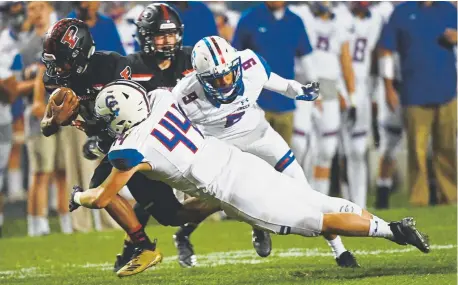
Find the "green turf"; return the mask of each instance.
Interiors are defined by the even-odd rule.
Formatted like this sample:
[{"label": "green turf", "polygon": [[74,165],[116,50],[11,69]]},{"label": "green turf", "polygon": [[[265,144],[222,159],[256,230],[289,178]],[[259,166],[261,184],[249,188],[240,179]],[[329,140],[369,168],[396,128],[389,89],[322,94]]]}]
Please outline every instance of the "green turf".
[{"label": "green turf", "polygon": [[[156,226],[148,226],[148,234],[159,238],[159,246],[167,259],[156,268],[135,276],[119,280],[110,269],[116,253],[121,249],[122,232],[116,231],[99,233],[77,234],[70,236],[58,234],[37,238],[11,237],[0,240],[0,284],[85,284],[219,284],[391,284],[395,285],[408,284],[457,284],[457,225],[456,206],[407,209],[399,209],[376,212],[379,216],[389,220],[411,215],[417,219],[418,228],[429,234],[434,248],[431,253],[426,255],[409,247],[402,247],[384,240],[369,238],[343,238],[347,248],[355,251],[362,268],[358,269],[341,269],[337,267],[324,240],[320,238],[304,238],[297,236],[273,236],[274,253],[268,258],[258,258],[251,246],[250,226],[234,221],[204,223],[192,237],[201,267],[190,269],[181,269],[172,257],[176,254],[171,237],[175,229]],[[6,228],[8,236],[13,227],[22,228],[22,224],[9,224]]]}]

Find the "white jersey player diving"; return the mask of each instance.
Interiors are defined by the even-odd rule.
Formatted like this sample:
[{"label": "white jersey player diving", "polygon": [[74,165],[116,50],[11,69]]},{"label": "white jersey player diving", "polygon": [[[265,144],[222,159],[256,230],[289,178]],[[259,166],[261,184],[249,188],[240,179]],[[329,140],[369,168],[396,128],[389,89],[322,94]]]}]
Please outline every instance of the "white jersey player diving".
[{"label": "white jersey player diving", "polygon": [[91,208],[104,208],[121,189],[135,172],[139,171],[151,179],[160,180],[195,197],[199,197],[220,205],[230,216],[267,231],[279,234],[296,234],[308,237],[324,234],[341,234],[351,236],[365,236],[382,237],[403,245],[412,244],[424,252],[429,252],[428,238],[416,229],[413,218],[405,218],[398,222],[388,223],[347,200],[327,196],[311,189],[306,181],[289,177],[277,171],[263,160],[213,137],[204,137],[179,110],[176,102],[167,90],[153,90],[149,103],[145,90],[138,84],[128,81],[117,81],[106,86],[97,97],[95,105],[96,115],[106,121],[109,132],[118,138],[110,149],[108,157],[114,167],[109,177],[98,187],[82,192],[78,189],[72,194],[71,205],[76,204]]},{"label": "white jersey player diving", "polygon": [[[267,62],[251,50],[237,51],[220,37],[213,36],[204,38],[195,45],[192,55],[192,61],[195,71],[179,82],[173,90],[174,95],[179,104],[180,110],[207,136],[221,139],[243,151],[253,154],[261,158],[272,166],[278,171],[297,179],[305,180],[304,173],[286,142],[269,124],[266,120],[263,111],[257,106],[256,101],[263,88],[275,91],[286,96],[299,100],[314,100],[318,95],[318,84],[311,83],[304,86],[293,80],[287,80],[272,72]],[[339,237],[328,237],[338,265],[344,267],[353,267],[358,265],[353,255],[346,250]],[[271,248],[269,235],[265,232],[253,229],[253,243],[258,254],[263,257],[267,256]]]},{"label": "white jersey player diving", "polygon": [[182,110],[194,124],[198,126],[205,136],[212,136],[226,141],[242,150],[256,155],[269,163],[277,170],[295,178],[305,179],[304,173],[287,144],[279,134],[273,130],[265,118],[264,111],[257,106],[256,102],[263,88],[274,91],[294,99],[312,101],[318,96],[318,84],[312,83],[305,86],[293,80],[287,80],[272,72],[267,62],[251,50],[236,51],[223,39],[216,36],[204,38],[195,45],[192,55],[192,60],[195,71],[191,73],[180,81],[172,91]]}]

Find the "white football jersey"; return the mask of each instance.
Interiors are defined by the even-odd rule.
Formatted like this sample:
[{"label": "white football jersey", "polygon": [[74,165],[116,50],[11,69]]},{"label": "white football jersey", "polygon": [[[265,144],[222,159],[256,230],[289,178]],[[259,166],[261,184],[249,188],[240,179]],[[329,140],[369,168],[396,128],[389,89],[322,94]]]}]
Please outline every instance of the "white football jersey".
[{"label": "white football jersey", "polygon": [[306,5],[302,5],[294,8],[291,6],[293,12],[300,16],[303,21],[313,49],[313,60],[316,73],[319,78],[334,80],[338,79],[340,75],[340,63],[339,58],[341,50],[342,44],[348,41],[350,36],[349,34],[348,27],[340,24],[339,15],[335,15],[334,19],[323,20],[318,17],[314,17]]},{"label": "white football jersey", "polygon": [[205,147],[206,141],[199,131],[193,127],[190,121],[178,110],[176,102],[171,95],[169,91],[159,89],[152,92],[150,100],[151,114],[146,120],[139,125],[135,127],[126,135],[114,142],[110,149],[108,156],[111,163],[119,169],[134,167],[140,163],[145,162],[151,165],[152,171],[145,173],[150,179],[164,181],[172,187],[181,190],[191,189],[202,186],[198,182],[191,179],[189,180],[186,175],[197,156],[198,151]]},{"label": "white football jersey", "polygon": [[364,18],[354,17],[350,45],[350,49],[353,61],[353,67],[357,84],[366,83],[370,72],[372,54],[377,44],[381,31],[383,23],[381,16],[372,13],[370,16]]},{"label": "white football jersey", "polygon": [[242,93],[231,104],[219,104],[206,95],[202,86],[197,79],[196,72],[191,73],[180,81],[172,91],[175,98],[184,112],[192,122],[198,126],[205,136],[212,136],[224,140],[229,140],[239,138],[256,129],[261,123],[265,122],[264,112],[257,106],[256,102],[270,73],[270,69],[265,62],[252,51],[248,49],[237,52],[241,59],[243,72],[243,88]]}]

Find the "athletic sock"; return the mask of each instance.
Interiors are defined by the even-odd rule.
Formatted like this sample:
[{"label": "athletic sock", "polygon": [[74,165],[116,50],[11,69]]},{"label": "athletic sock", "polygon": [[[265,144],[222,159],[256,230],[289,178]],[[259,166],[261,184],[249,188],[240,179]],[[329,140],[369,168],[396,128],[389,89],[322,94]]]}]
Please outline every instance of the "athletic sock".
[{"label": "athletic sock", "polygon": [[342,241],[340,236],[338,236],[333,240],[327,240],[328,245],[331,247],[332,251],[334,254],[335,258],[338,258],[343,252],[347,251]]},{"label": "athletic sock", "polygon": [[132,243],[141,248],[153,250],[155,250],[155,244],[153,244],[145,232],[141,225],[139,225],[138,228],[134,229],[132,232],[128,233],[129,237],[132,242]]},{"label": "athletic sock", "polygon": [[381,237],[391,239],[393,238],[393,233],[388,223],[385,221],[375,216],[374,217],[374,218],[370,220],[370,223],[369,236],[374,237]]}]

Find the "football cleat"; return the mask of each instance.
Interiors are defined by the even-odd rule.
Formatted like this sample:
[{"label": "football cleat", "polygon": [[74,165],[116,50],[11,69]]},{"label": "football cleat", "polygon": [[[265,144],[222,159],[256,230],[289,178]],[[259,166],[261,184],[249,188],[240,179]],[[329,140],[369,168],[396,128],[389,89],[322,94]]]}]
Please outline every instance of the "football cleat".
[{"label": "football cleat", "polygon": [[194,252],[193,247],[189,240],[189,236],[181,235],[177,233],[177,234],[173,235],[174,243],[178,251],[178,259],[179,263],[182,267],[187,268],[193,267],[197,265],[197,258]]},{"label": "football cleat", "polygon": [[427,253],[430,251],[430,247],[429,243],[428,236],[422,233],[415,228],[416,223],[413,218],[409,217],[405,218],[398,222],[392,222],[389,224],[390,228],[393,233],[393,241],[401,245],[405,245],[409,244],[414,246],[418,248],[421,252]]},{"label": "football cleat", "polygon": [[340,256],[336,258],[336,261],[339,267],[346,268],[357,268],[361,266],[357,263],[356,259],[353,254],[349,251],[344,251]]},{"label": "football cleat", "polygon": [[269,233],[258,229],[253,228],[252,235],[252,243],[257,253],[260,257],[265,257],[269,256],[271,252],[272,246],[271,238]]},{"label": "football cleat", "polygon": [[154,250],[146,249],[142,249],[138,248],[129,262],[117,271],[117,277],[124,277],[134,275],[142,272],[148,268],[153,266],[161,262],[163,258],[162,253],[156,249]]},{"label": "football cleat", "polygon": [[128,263],[132,258],[135,253],[135,245],[131,243],[127,244],[125,244],[123,250],[122,254],[117,254],[115,263],[113,269],[114,273],[118,271]]}]

